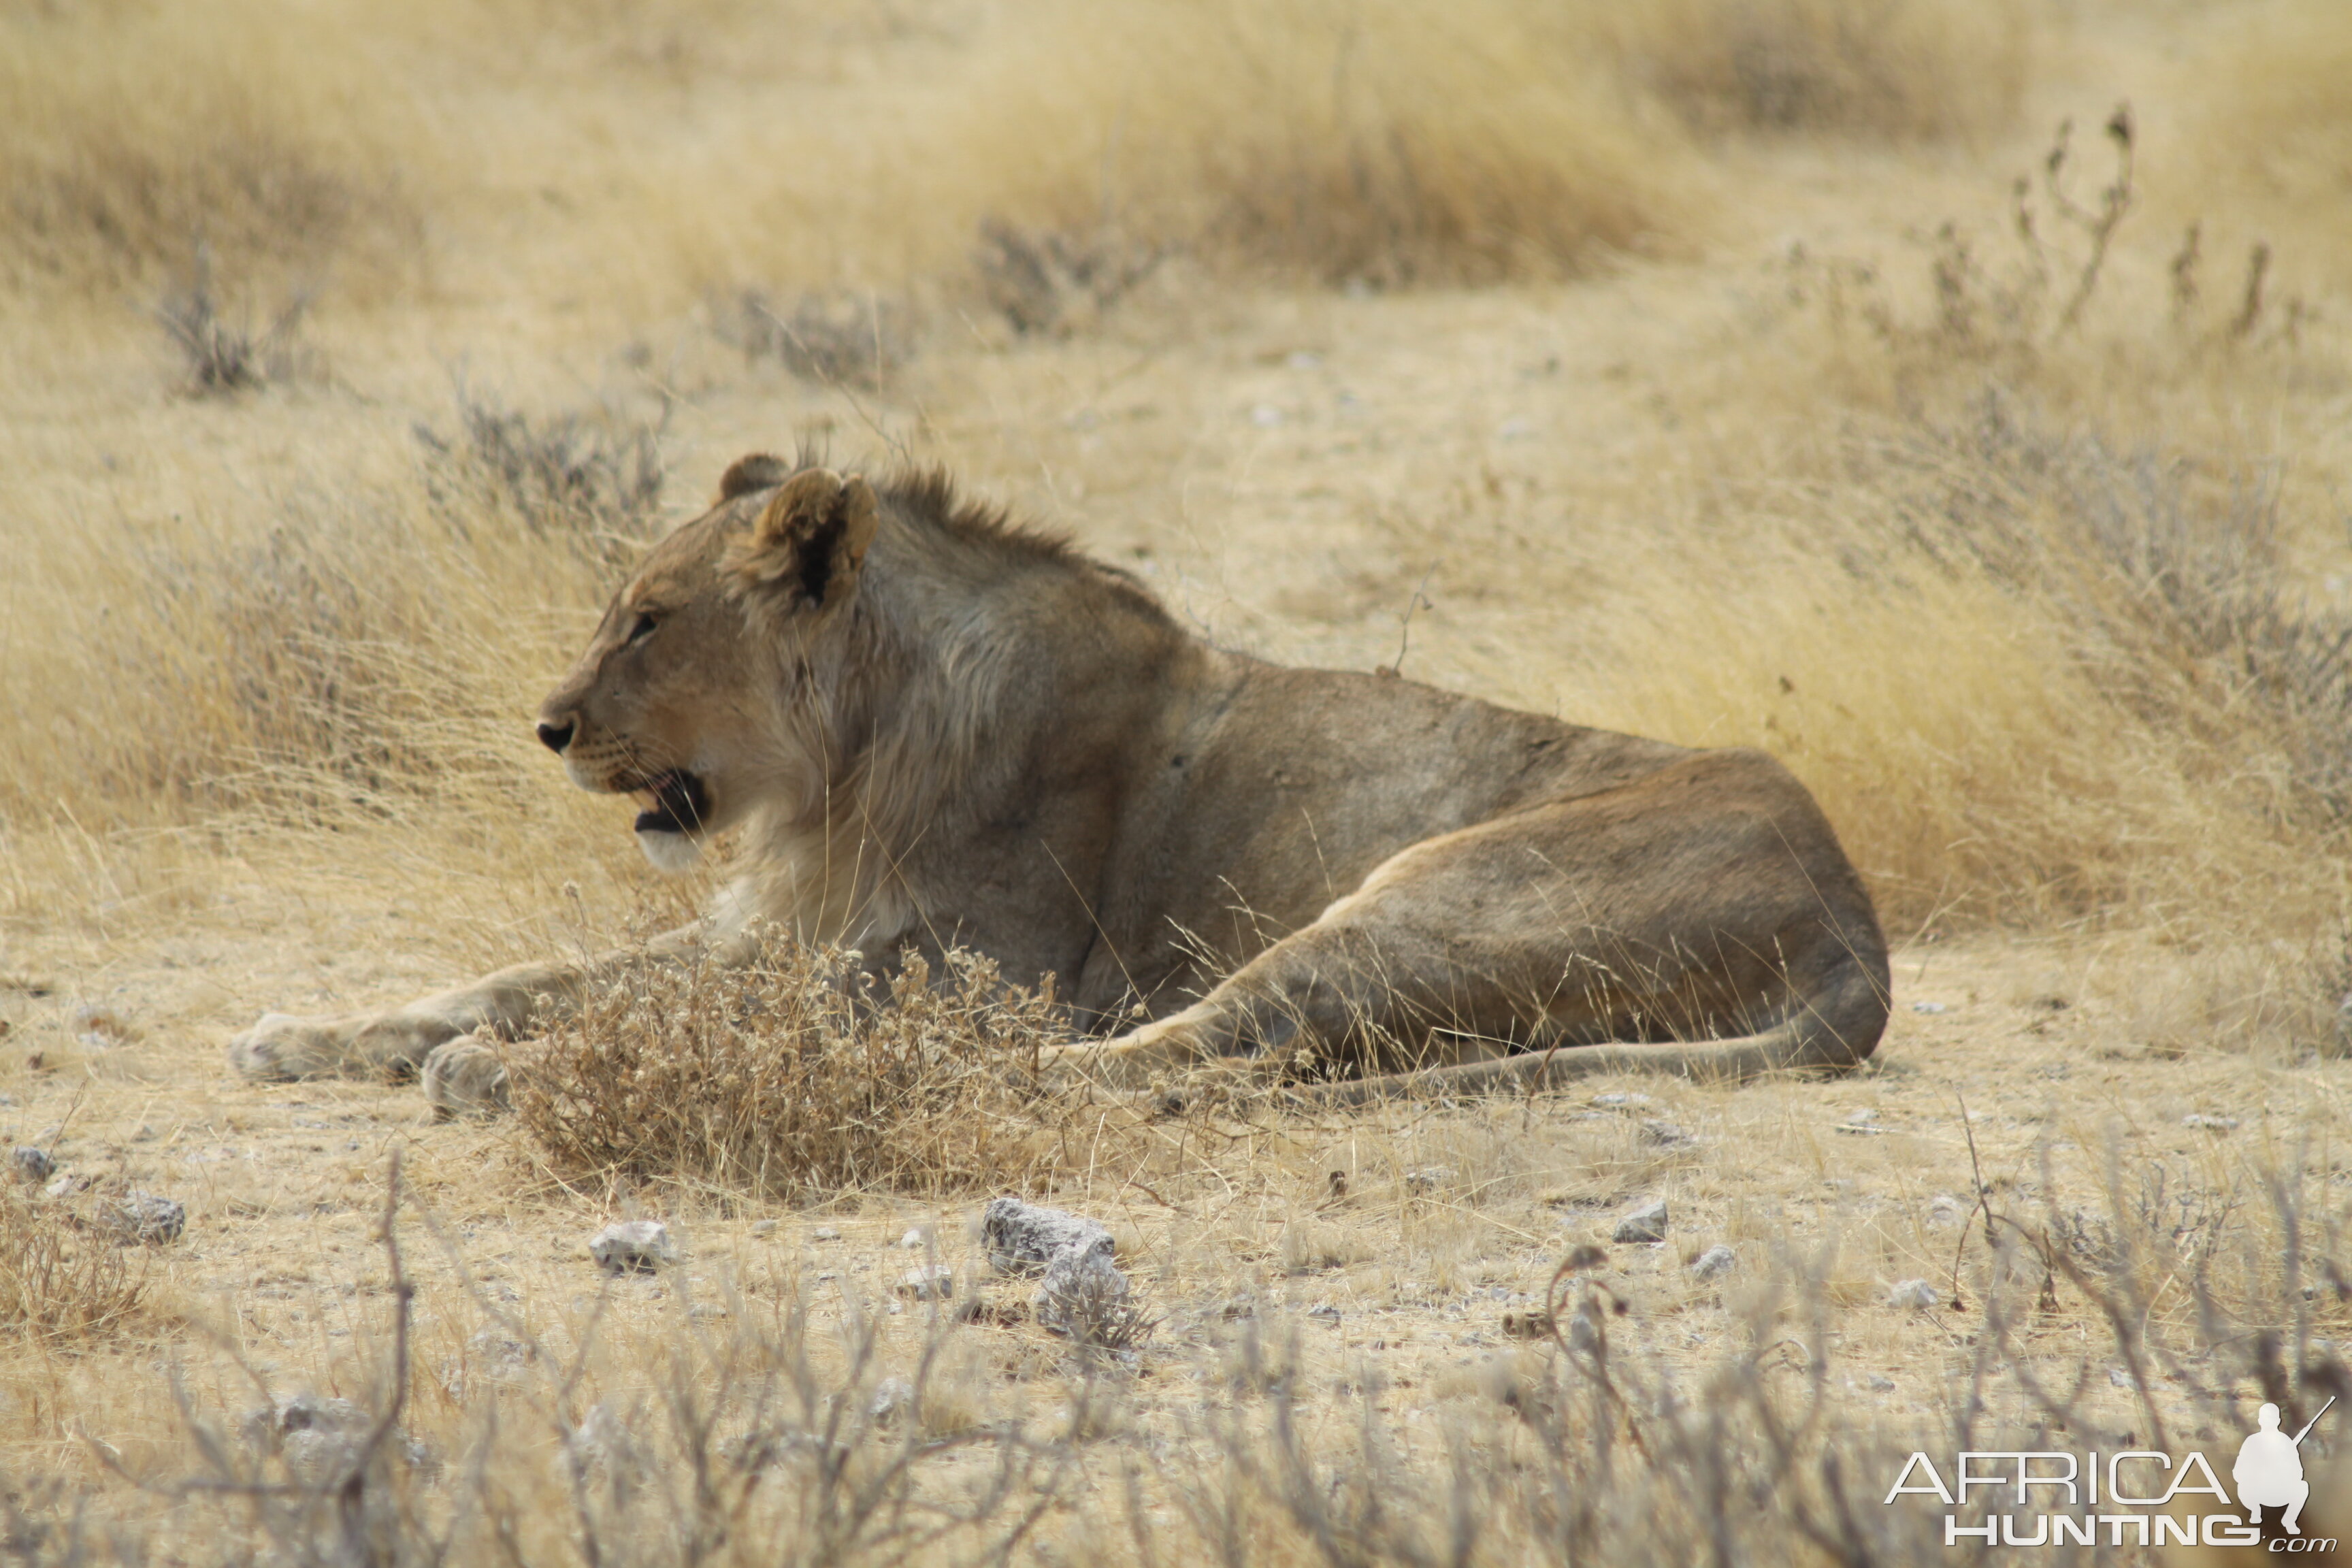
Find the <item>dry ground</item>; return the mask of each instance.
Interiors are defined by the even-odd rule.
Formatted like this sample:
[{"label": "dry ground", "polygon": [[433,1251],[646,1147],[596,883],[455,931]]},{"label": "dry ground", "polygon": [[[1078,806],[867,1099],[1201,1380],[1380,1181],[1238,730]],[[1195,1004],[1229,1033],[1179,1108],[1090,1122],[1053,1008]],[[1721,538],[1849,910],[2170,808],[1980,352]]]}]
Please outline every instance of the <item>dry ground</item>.
[{"label": "dry ground", "polygon": [[[2352,799],[2352,619],[2350,31],[2329,5],[1881,5],[1698,0],[1639,12],[1486,5],[1449,31],[1397,8],[758,6],[724,0],[280,9],[255,0],[193,30],[166,8],[0,9],[0,1138],[188,1205],[179,1241],[126,1252],[141,1306],[100,1332],[0,1341],[1,1544],[41,1561],[420,1560],[450,1530],[457,1561],[929,1560],[1135,1561],[1894,1560],[1943,1552],[1934,1517],[1882,1509],[1884,1459],[1918,1447],[2232,1446],[2258,1394],[2315,1409],[2347,1359],[2346,813]],[[1404,672],[1587,722],[1776,751],[1822,795],[1897,938],[1895,1025],[1870,1070],[1833,1083],[1612,1083],[1533,1104],[1391,1107],[1349,1121],[1217,1106],[1069,1160],[1051,1198],[1110,1223],[1157,1331],[1129,1359],[1086,1355],[1019,1321],[938,1326],[891,1293],[913,1227],[994,1301],[1026,1292],[974,1274],[973,1198],[860,1192],[791,1211],[688,1185],[563,1184],[513,1124],[431,1124],[413,1086],[235,1082],[221,1047],[258,1012],[371,1005],[513,958],[671,925],[698,894],[639,865],[617,805],[564,791],[523,722],[640,539],[697,509],[730,459],[809,435],[844,463],[924,459],[1137,572],[1212,637],[1284,659]],[[320,1478],[238,1428],[247,1411],[302,1390],[387,1408],[397,1293],[378,1231],[396,1152],[414,1308],[402,1429],[425,1463],[307,1500],[244,1484]],[[1579,1242],[1600,1241],[1605,1347],[1509,1337]],[[668,1218],[688,1260],[658,1279],[604,1280],[583,1243],[607,1217]],[[2092,265],[2122,100],[2133,104],[2131,201]],[[1673,1206],[1664,1247],[1608,1245],[1615,1215],[1653,1196]],[[2018,1240],[1996,1258],[1968,1216],[1979,1172]],[[1718,1241],[1741,1262],[1712,1285],[1684,1266]],[[1890,1286],[1924,1278],[1937,1307],[1888,1306]]]}]

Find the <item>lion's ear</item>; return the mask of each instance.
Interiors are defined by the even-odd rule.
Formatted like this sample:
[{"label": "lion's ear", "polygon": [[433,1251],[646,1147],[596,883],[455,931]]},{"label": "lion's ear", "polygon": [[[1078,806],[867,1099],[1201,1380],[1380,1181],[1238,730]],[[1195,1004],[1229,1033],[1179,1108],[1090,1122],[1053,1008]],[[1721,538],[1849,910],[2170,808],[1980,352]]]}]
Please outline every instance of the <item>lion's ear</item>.
[{"label": "lion's ear", "polygon": [[739,546],[731,564],[738,580],[749,590],[786,594],[814,607],[828,607],[848,598],[879,521],[876,497],[864,477],[843,477],[826,469],[808,469],[791,478],[754,522],[749,537]]},{"label": "lion's ear", "polygon": [[767,453],[754,453],[742,458],[730,465],[722,477],[717,500],[721,503],[757,490],[773,487],[783,482],[791,474],[791,466],[782,458]]}]

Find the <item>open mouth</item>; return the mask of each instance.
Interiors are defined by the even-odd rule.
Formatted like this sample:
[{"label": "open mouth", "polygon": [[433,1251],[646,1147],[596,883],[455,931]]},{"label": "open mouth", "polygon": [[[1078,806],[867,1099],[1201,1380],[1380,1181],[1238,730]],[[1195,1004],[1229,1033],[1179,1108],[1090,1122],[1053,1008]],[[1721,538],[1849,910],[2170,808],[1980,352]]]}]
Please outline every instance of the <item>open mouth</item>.
[{"label": "open mouth", "polygon": [[629,792],[646,801],[647,807],[635,817],[633,829],[637,833],[656,832],[688,834],[698,831],[709,816],[709,805],[707,793],[699,778],[682,770],[671,770],[635,784]]}]

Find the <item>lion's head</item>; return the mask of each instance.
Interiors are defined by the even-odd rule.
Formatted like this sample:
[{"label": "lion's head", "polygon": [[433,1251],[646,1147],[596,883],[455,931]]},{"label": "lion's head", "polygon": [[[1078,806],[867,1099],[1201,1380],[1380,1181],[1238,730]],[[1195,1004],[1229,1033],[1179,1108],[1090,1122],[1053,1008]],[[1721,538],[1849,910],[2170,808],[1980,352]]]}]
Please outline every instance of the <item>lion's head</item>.
[{"label": "lion's head", "polygon": [[808,688],[826,644],[838,642],[877,522],[877,498],[866,479],[754,455],[729,468],[713,510],[664,539],[612,600],[585,652],[541,707],[536,731],[583,790],[637,795],[644,808],[634,823],[640,846],[656,867],[673,871],[693,864],[705,840],[795,784],[822,790],[822,778],[801,778],[823,762],[790,697]]}]

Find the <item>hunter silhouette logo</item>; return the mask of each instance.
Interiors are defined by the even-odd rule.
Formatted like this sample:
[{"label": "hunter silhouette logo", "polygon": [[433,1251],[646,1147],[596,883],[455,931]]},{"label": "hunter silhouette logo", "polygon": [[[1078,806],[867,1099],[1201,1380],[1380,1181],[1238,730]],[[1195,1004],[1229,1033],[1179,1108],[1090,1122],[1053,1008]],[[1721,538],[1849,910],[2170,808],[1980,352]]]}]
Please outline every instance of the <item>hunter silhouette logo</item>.
[{"label": "hunter silhouette logo", "polygon": [[2249,1523],[2259,1526],[2262,1508],[2277,1507],[2285,1510],[2279,1521],[2289,1535],[2301,1535],[2298,1519],[2310,1489],[2303,1473],[2300,1444],[2336,1401],[2333,1395],[2292,1439],[2279,1430],[2280,1414],[2277,1405],[2265,1403],[2258,1410],[2258,1429],[2244,1439],[2231,1473]]},{"label": "hunter silhouette logo", "polygon": [[[2108,1452],[1964,1450],[1957,1455],[1949,1478],[1926,1452],[1911,1453],[1883,1501],[1890,1507],[1907,1496],[1931,1497],[1944,1505],[1943,1535],[1947,1547],[1975,1541],[1988,1546],[2249,1546],[2281,1554],[2331,1553],[2336,1539],[2305,1536],[2298,1522],[2311,1489],[2304,1474],[2301,1444],[2336,1401],[2333,1396],[2292,1436],[2280,1430],[2280,1410],[2273,1403],[2259,1406],[2256,1429],[2243,1439],[2231,1473],[2239,1511],[2199,1512],[2198,1497],[2210,1498],[2203,1509],[2230,1508],[2231,1494],[2204,1454],[2137,1449]],[[2272,1529],[2284,1533],[2264,1537],[2263,1510],[2279,1510]]]}]

